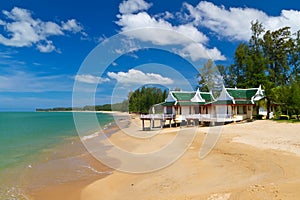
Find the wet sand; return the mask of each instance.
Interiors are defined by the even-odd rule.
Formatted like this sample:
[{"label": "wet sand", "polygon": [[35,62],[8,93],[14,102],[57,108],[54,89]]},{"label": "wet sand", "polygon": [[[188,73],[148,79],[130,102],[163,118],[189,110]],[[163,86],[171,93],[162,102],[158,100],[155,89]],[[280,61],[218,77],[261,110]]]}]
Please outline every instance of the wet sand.
[{"label": "wet sand", "polygon": [[[300,175],[300,124],[289,124],[270,121],[255,121],[250,123],[230,124],[222,127],[222,134],[215,147],[209,155],[203,159],[199,159],[199,150],[210,127],[200,127],[192,144],[181,158],[170,166],[160,170],[150,173],[134,174],[122,172],[110,169],[113,174],[94,174],[94,176],[59,184],[49,184],[45,187],[28,191],[32,199],[42,199],[73,200],[80,199],[84,200],[115,199],[133,200],[138,199],[176,199],[180,200],[191,199],[217,200],[238,199],[299,199]],[[131,121],[131,125],[127,131],[131,131],[133,135],[128,135],[119,131],[110,136],[110,140],[124,149],[134,152],[150,152],[165,145],[175,137],[178,129],[193,130],[189,127],[179,128],[167,128],[150,139],[134,139],[132,136],[146,134],[140,131],[140,120],[135,116]],[[84,153],[86,161],[98,171],[107,171],[108,168],[88,154]]]}]

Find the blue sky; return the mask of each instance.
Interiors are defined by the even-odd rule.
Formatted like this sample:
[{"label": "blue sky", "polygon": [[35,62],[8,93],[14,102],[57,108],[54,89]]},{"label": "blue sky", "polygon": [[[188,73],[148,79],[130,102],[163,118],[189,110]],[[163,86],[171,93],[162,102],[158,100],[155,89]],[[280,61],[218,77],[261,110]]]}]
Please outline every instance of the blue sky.
[{"label": "blue sky", "polygon": [[[210,58],[216,63],[227,65],[232,63],[234,50],[239,43],[248,41],[250,36],[250,21],[258,19],[267,29],[274,30],[284,26],[290,26],[293,32],[300,30],[300,5],[296,0],[290,1],[283,1],[277,0],[270,3],[264,1],[216,0],[212,1],[180,0],[165,1],[159,0],[124,0],[100,1],[96,0],[72,1],[43,0],[43,4],[37,0],[2,0],[0,4],[0,111],[31,111],[37,108],[43,108],[63,106],[72,106],[72,98],[74,81],[78,82],[84,93],[77,105],[89,104],[88,95],[93,87],[97,88],[95,95],[95,104],[101,104],[124,100],[127,92],[146,84],[159,84],[168,88],[183,87],[187,81],[193,88],[196,84],[197,67]],[[102,52],[95,56],[100,60],[112,56],[116,56],[109,65],[102,66],[100,61],[94,67],[95,71],[82,71],[85,61],[92,59],[91,51],[98,46],[109,44],[115,36],[120,40],[118,45],[114,47],[114,55],[109,52]],[[150,44],[154,49],[148,48]]]}]

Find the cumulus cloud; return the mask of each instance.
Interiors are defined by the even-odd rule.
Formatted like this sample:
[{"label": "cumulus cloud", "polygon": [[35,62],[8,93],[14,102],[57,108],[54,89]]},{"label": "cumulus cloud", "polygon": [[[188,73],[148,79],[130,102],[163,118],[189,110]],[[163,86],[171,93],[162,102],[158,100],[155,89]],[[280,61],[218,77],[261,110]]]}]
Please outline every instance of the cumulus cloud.
[{"label": "cumulus cloud", "polygon": [[193,43],[183,48],[182,50],[178,51],[179,55],[180,55],[183,57],[189,57],[194,61],[201,59],[213,58],[216,60],[224,60],[226,59],[220,52],[217,48],[210,49],[206,49],[202,44]]},{"label": "cumulus cloud", "polygon": [[294,32],[300,29],[299,19],[300,17],[300,12],[293,10],[282,10],[281,15],[279,16],[269,16],[264,12],[257,9],[249,8],[236,8],[232,7],[227,9],[223,6],[218,6],[210,2],[205,1],[201,1],[197,6],[193,7],[192,5],[185,3],[184,6],[188,11],[188,15],[186,15],[189,20],[193,21],[194,24],[199,27],[205,27],[211,30],[220,36],[231,40],[235,40],[246,41],[250,39],[251,33],[251,21],[257,20],[262,23],[267,30],[275,30],[283,27],[284,26],[289,26],[293,32]]},{"label": "cumulus cloud", "polygon": [[[122,31],[123,31],[128,35],[143,41],[150,41],[155,44],[162,45],[179,44],[183,44],[190,43],[192,40],[196,42],[207,43],[208,39],[204,34],[198,31],[195,27],[190,24],[181,25],[177,26],[173,26],[168,22],[162,19],[158,20],[150,16],[147,12],[141,12],[137,14],[122,15],[120,19],[117,24],[122,27]],[[164,30],[160,32],[156,29],[148,29],[150,28],[158,28]],[[185,37],[178,37],[178,34],[173,33],[176,32],[183,35]],[[132,30],[137,30],[133,32],[126,32]],[[170,31],[164,31],[168,29]]]},{"label": "cumulus cloud", "polygon": [[145,73],[139,70],[131,69],[127,72],[117,72],[119,73],[112,72],[108,72],[107,74],[111,79],[115,79],[120,83],[129,85],[130,84],[157,84],[168,85],[173,84],[174,81],[171,79],[167,77],[163,77],[162,75],[153,73]]},{"label": "cumulus cloud", "polygon": [[61,22],[62,24],[61,29],[62,27],[62,30],[70,31],[74,33],[75,33],[79,32],[83,30],[83,27],[74,19],[70,19],[72,20],[68,20],[67,22]]},{"label": "cumulus cloud", "polygon": [[152,5],[151,3],[148,3],[143,0],[124,0],[119,6],[119,12],[122,14],[129,14],[134,13],[140,11],[149,9]]},{"label": "cumulus cloud", "polygon": [[[156,45],[179,45],[188,53],[184,55],[191,55],[196,53],[194,52],[188,52],[191,48],[186,48],[193,43],[197,44],[202,47],[202,51],[197,53],[202,54],[192,58],[209,58],[217,60],[219,59],[224,60],[225,58],[217,48],[209,49],[207,46],[209,40],[207,36],[196,28],[193,23],[187,23],[176,25],[174,25],[166,20],[172,18],[174,18],[173,14],[166,12],[157,14],[153,16],[146,12],[139,9],[140,12],[135,13],[129,12],[119,12],[122,13],[116,16],[120,19],[116,23],[121,27],[122,35],[123,34],[131,38],[134,38],[144,42],[150,42]],[[217,51],[216,55],[221,55],[216,57],[206,57],[209,55],[215,56],[215,54],[209,53],[212,51]],[[122,2],[130,2],[130,0]]]},{"label": "cumulus cloud", "polygon": [[28,47],[36,45],[37,49],[43,52],[50,52],[55,50],[55,47],[53,43],[49,38],[49,36],[60,36],[65,35],[65,31],[76,33],[83,31],[83,26],[74,19],[69,20],[66,22],[62,22],[59,24],[49,21],[43,21],[40,19],[32,17],[32,14],[29,10],[15,7],[10,11],[2,11],[7,20],[0,20],[0,26],[3,26],[6,36],[0,33],[0,43],[7,46],[20,47]]},{"label": "cumulus cloud", "polygon": [[37,49],[41,52],[45,53],[52,52],[54,49],[55,51],[55,46],[54,46],[52,41],[48,41],[48,39],[45,44],[37,44]]},{"label": "cumulus cloud", "polygon": [[76,75],[74,79],[79,82],[87,83],[92,84],[99,84],[101,83],[110,81],[110,79],[106,78],[99,77],[88,74],[83,74],[81,75]]}]

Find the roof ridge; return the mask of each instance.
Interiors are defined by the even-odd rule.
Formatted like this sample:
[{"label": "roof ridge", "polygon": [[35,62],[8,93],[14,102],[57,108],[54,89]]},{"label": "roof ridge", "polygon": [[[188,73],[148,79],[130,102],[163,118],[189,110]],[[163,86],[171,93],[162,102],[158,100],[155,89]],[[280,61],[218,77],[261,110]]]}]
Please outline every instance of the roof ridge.
[{"label": "roof ridge", "polygon": [[201,92],[200,90],[200,93],[211,94],[211,92]]},{"label": "roof ridge", "polygon": [[195,93],[197,91],[170,91],[172,92],[185,93]]},{"label": "roof ridge", "polygon": [[[196,91],[170,91],[172,92],[185,93],[196,93]],[[211,92],[205,92],[199,91],[200,93],[205,94],[211,94]]]},{"label": "roof ridge", "polygon": [[252,90],[257,89],[257,90],[260,88],[245,88],[247,89],[243,88],[225,88],[227,91],[227,89],[234,90]]}]

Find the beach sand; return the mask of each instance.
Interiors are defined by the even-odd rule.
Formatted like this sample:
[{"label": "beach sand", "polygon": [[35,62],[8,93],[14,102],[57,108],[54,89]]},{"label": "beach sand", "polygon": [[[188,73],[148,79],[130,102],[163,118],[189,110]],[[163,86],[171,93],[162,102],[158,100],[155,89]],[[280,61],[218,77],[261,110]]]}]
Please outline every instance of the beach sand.
[{"label": "beach sand", "polygon": [[[300,199],[300,124],[279,123],[265,120],[261,120],[247,123],[229,124],[222,127],[222,134],[213,150],[204,159],[199,159],[199,150],[210,127],[201,127],[197,129],[196,136],[184,155],[171,165],[165,168],[149,173],[133,174],[114,170],[111,175],[105,175],[88,179],[50,186],[31,192],[33,199],[58,199],[107,200],[138,200],[142,199],[177,200],[195,199],[214,200],[241,199]],[[181,130],[194,131],[190,126],[181,128],[167,128],[150,139],[134,139],[120,131],[110,136],[110,140],[127,151],[143,153],[154,151],[164,146],[176,136],[176,131]],[[130,126],[126,131],[131,131],[132,135],[146,135],[141,130],[139,117],[132,117]],[[104,170],[105,166],[93,158],[89,157],[95,168]],[[131,163],[135,166],[140,163]]]}]

